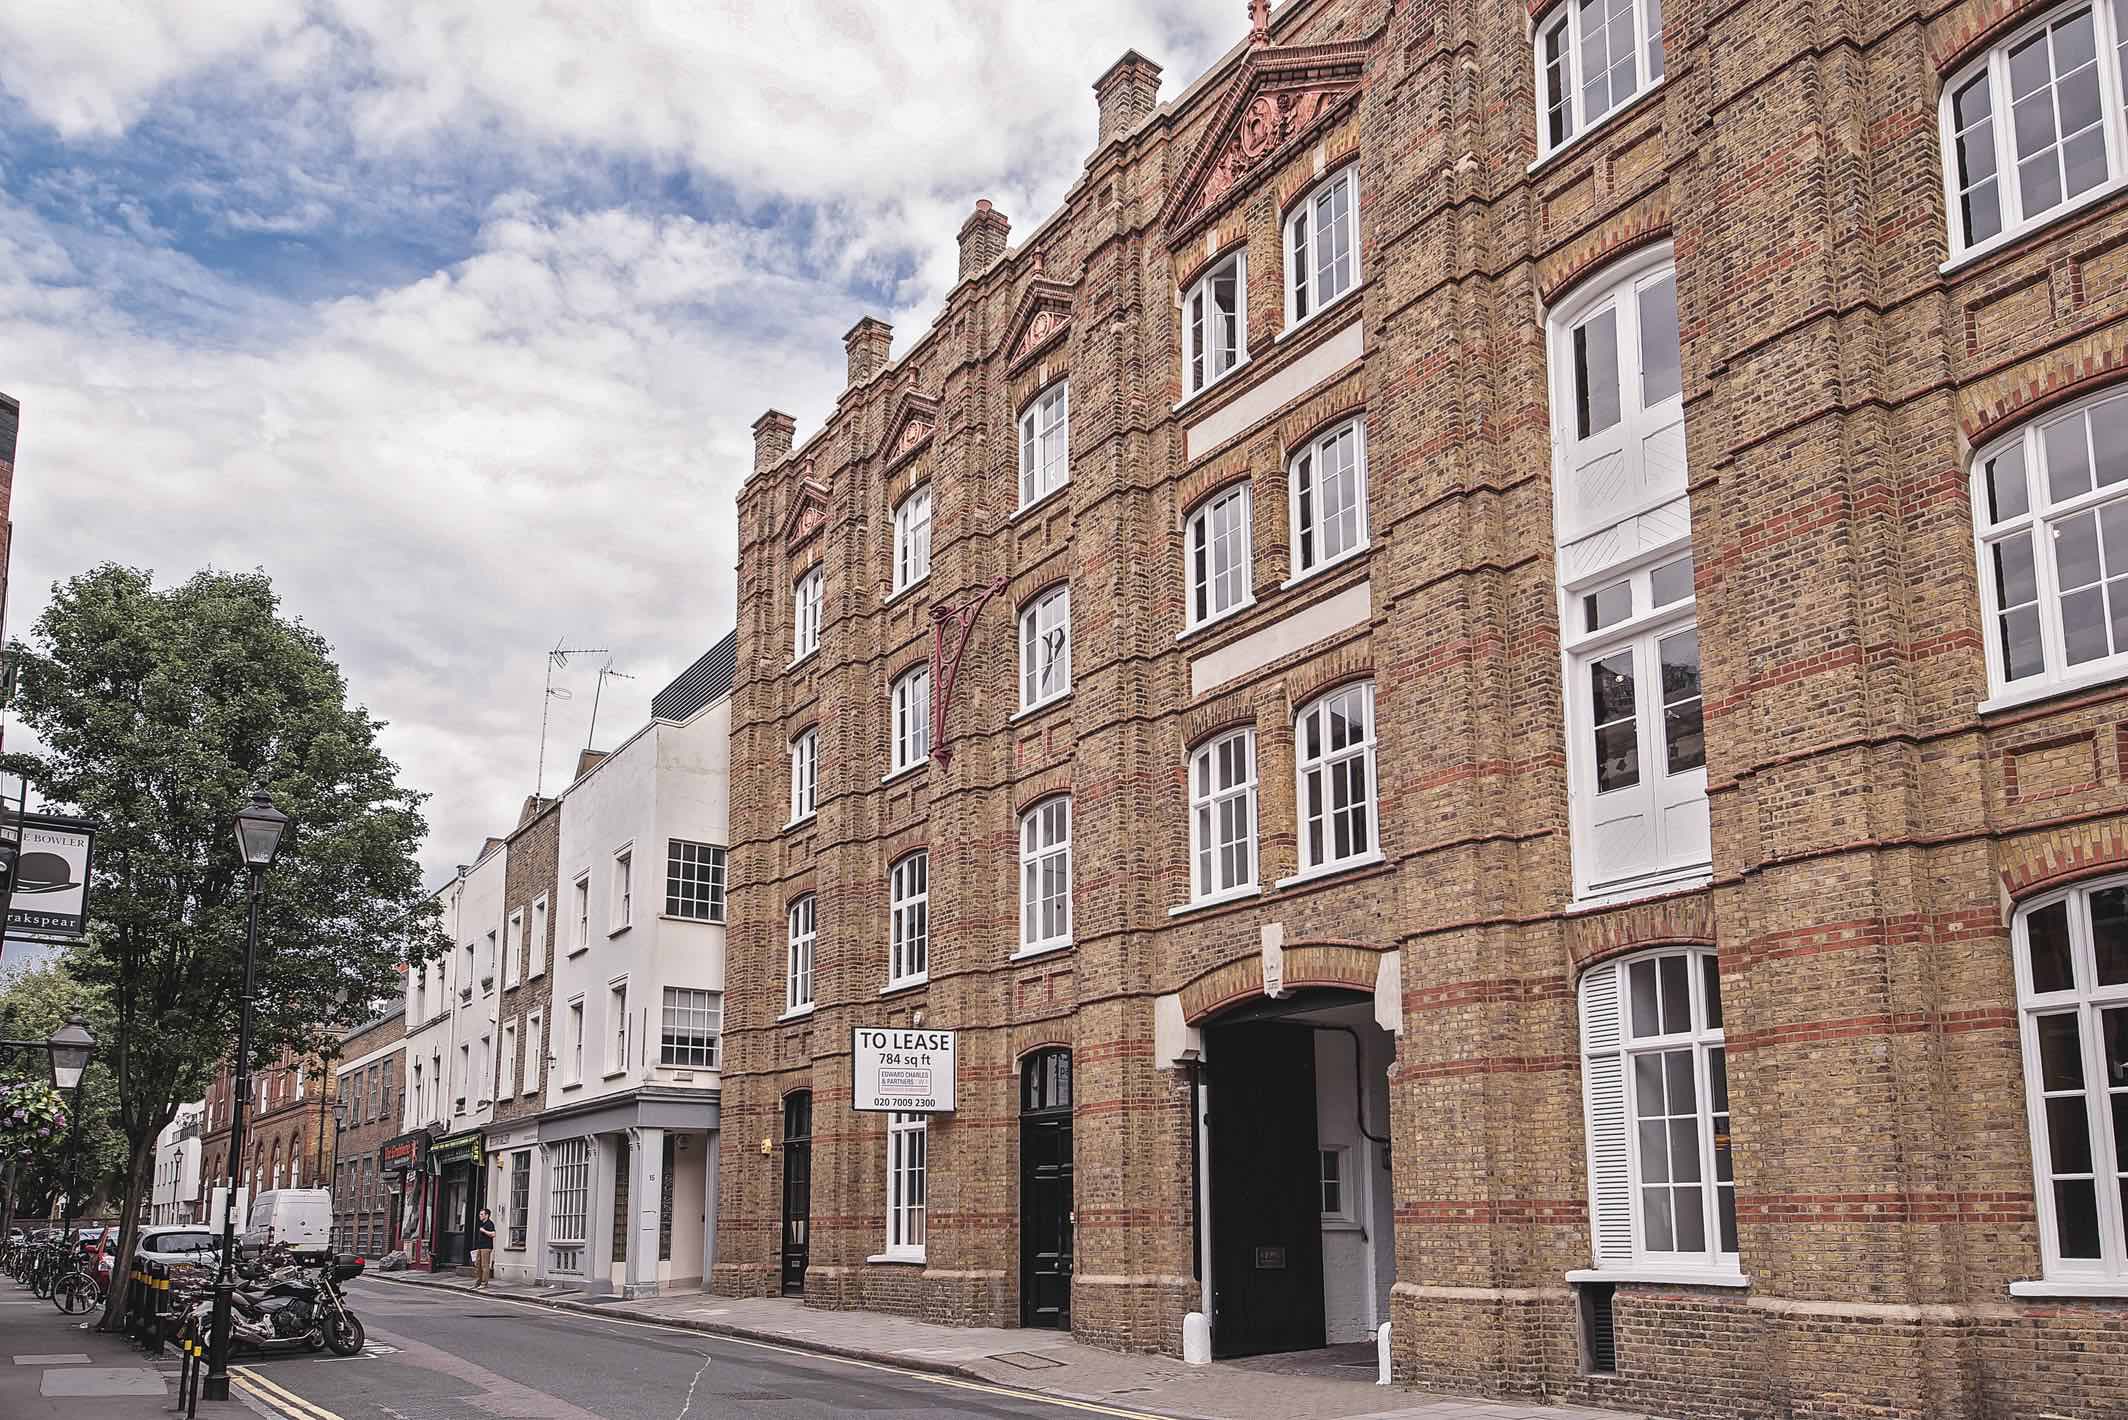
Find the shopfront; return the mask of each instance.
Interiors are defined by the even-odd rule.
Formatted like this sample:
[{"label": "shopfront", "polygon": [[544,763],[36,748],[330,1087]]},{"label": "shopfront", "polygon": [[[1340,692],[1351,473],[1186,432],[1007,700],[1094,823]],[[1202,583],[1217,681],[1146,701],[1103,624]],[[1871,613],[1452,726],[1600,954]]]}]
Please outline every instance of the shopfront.
[{"label": "shopfront", "polygon": [[485,1152],[480,1132],[467,1132],[437,1141],[430,1150],[431,1171],[434,1176],[435,1200],[430,1237],[433,1268],[470,1264],[479,1209],[485,1204]]},{"label": "shopfront", "polygon": [[388,1196],[387,1218],[388,1242],[386,1252],[407,1249],[411,1266],[427,1266],[430,1261],[428,1239],[430,1134],[424,1130],[402,1134],[386,1141],[379,1149],[378,1165]]}]

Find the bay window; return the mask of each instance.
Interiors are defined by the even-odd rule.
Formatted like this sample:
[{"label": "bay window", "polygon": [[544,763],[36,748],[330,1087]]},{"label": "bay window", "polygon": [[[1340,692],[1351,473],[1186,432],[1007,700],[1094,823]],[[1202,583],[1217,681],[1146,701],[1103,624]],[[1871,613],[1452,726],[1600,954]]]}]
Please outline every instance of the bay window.
[{"label": "bay window", "polygon": [[1972,495],[1987,627],[1986,643],[1991,685],[1996,692],[2083,684],[2128,673],[2128,392],[2111,392],[2029,424],[1983,450],[1974,465]]}]

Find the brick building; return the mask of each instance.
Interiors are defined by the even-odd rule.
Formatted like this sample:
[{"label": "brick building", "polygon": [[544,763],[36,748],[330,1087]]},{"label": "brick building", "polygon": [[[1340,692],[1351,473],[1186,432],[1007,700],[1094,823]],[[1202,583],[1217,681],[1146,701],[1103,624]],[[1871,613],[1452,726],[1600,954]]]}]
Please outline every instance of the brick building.
[{"label": "brick building", "polygon": [[[1239,1354],[1355,1339],[1385,1320],[1401,1383],[1715,1416],[2094,1417],[2128,1412],[2128,813],[2128,612],[2111,612],[2128,468],[2128,7],[1976,0],[1924,7],[1293,0],[1165,104],[1155,64],[1130,52],[1097,82],[1098,145],[1062,207],[1008,249],[1006,217],[981,203],[961,231],[961,281],[898,359],[877,319],[849,332],[849,386],[817,433],[764,414],[741,518],[720,1289],[983,1324],[1059,1325],[1118,1348]],[[852,1111],[852,1029],[955,1030],[957,1110],[889,1116]]]},{"label": "brick building", "polygon": [[[271,1188],[329,1187],[333,1163],[331,1074],[319,1071],[316,1063],[285,1052],[274,1064],[254,1071],[250,1079],[254,1102],[239,1163],[240,1201]],[[206,1095],[201,1137],[202,1187],[209,1195],[226,1184],[233,1112],[234,1080],[227,1063],[218,1068]]]},{"label": "brick building", "polygon": [[383,1144],[400,1132],[399,1100],[403,1088],[405,1019],[404,1004],[395,1000],[384,1014],[342,1035],[334,1071],[332,1185],[336,1248],[366,1256],[379,1256],[398,1248],[398,1210],[379,1156]]},{"label": "brick building", "polygon": [[517,827],[508,837],[504,888],[506,921],[493,1118],[484,1135],[489,1175],[484,1193],[497,1225],[496,1274],[506,1280],[534,1279],[541,1233],[536,1215],[545,1196],[544,1158],[538,1144],[552,1007],[553,907],[559,896],[560,799],[527,797]]}]

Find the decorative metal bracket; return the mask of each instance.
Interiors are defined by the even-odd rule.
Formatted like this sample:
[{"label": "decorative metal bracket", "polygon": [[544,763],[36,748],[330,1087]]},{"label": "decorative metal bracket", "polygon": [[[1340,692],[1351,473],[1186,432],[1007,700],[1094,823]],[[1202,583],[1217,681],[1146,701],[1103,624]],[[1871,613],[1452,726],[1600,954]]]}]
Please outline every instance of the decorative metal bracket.
[{"label": "decorative metal bracket", "polygon": [[[957,606],[945,602],[932,606],[933,634],[931,689],[930,755],[944,768],[949,767],[953,751],[946,738],[946,722],[962,661],[976,621],[986,604],[1005,590],[1008,579],[1000,574],[982,590]],[[954,642],[949,656],[947,646],[949,635]]]}]

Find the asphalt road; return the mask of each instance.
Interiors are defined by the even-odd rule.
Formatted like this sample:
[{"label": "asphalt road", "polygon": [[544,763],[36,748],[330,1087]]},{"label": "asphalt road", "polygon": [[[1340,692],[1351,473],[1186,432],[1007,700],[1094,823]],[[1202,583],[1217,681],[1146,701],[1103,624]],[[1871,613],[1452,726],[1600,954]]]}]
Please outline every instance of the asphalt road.
[{"label": "asphalt road", "polygon": [[243,1362],[238,1380],[255,1407],[294,1420],[725,1420],[740,1417],[793,1420],[860,1414],[870,1417],[1024,1417],[1054,1420],[1076,1415],[1139,1416],[1131,1410],[1027,1396],[956,1380],[670,1329],[553,1310],[499,1298],[359,1281],[350,1290],[351,1303],[368,1331],[365,1355],[342,1360],[292,1356]]}]

